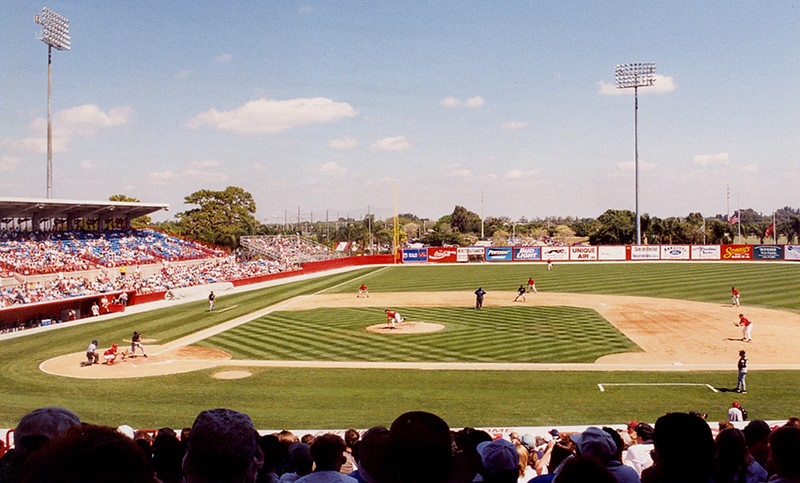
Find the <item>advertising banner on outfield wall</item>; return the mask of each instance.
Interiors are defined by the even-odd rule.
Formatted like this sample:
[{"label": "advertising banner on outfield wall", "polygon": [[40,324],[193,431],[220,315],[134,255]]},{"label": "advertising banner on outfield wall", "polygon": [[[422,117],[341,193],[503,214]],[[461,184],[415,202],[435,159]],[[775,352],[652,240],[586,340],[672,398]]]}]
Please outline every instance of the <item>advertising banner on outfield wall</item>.
[{"label": "advertising banner on outfield wall", "polygon": [[783,247],[779,245],[753,245],[754,259],[769,260],[783,260]]},{"label": "advertising banner on outfield wall", "polygon": [[555,261],[560,260],[569,260],[569,247],[541,247],[542,253],[541,251],[542,260],[551,260]]},{"label": "advertising banner on outfield wall", "polygon": [[598,246],[598,259],[602,261],[613,261],[626,260],[626,246]]},{"label": "advertising banner on outfield wall", "polygon": [[457,249],[457,256],[456,261],[459,262],[468,262],[469,260],[469,248],[467,247],[460,247],[458,248]]},{"label": "advertising banner on outfield wall", "polygon": [[720,260],[721,256],[721,251],[720,246],[716,245],[691,245],[691,260]]},{"label": "advertising banner on outfield wall", "polygon": [[517,261],[536,261],[541,260],[541,247],[513,247],[513,259]]},{"label": "advertising banner on outfield wall", "polygon": [[721,246],[721,260],[749,260],[753,259],[753,245],[738,245],[726,244]]},{"label": "advertising banner on outfield wall", "polygon": [[661,245],[661,259],[668,260],[688,260],[690,257],[690,245]]},{"label": "advertising banner on outfield wall", "polygon": [[596,261],[598,258],[598,254],[597,247],[591,246],[573,246],[569,248],[569,259],[579,261]]},{"label": "advertising banner on outfield wall", "polygon": [[427,249],[424,248],[420,249],[403,249],[403,263],[420,262],[427,262]]},{"label": "advertising banner on outfield wall", "polygon": [[427,249],[427,258],[428,262],[439,263],[449,263],[457,261],[457,247],[431,247]]},{"label": "advertising banner on outfield wall", "polygon": [[660,257],[660,246],[656,245],[655,246],[643,245],[632,245],[627,247],[630,254],[630,260],[658,260]]},{"label": "advertising banner on outfield wall", "polygon": [[485,252],[485,259],[487,262],[492,261],[512,261],[512,247],[486,247]]},{"label": "advertising banner on outfield wall", "polygon": [[797,261],[800,260],[800,245],[784,245],[784,259],[787,260]]}]

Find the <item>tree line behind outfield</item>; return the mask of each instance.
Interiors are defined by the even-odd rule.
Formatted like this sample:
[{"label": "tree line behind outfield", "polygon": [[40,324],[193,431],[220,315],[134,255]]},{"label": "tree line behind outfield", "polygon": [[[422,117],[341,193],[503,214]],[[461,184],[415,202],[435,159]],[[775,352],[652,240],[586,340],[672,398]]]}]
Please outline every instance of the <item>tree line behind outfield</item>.
[{"label": "tree line behind outfield", "polygon": [[[174,234],[233,249],[239,248],[239,237],[250,235],[299,235],[332,247],[344,241],[361,253],[390,252],[393,239],[393,218],[381,220],[370,214],[363,218],[339,217],[335,220],[298,220],[267,224],[259,222],[255,217],[256,205],[251,194],[241,188],[231,186],[222,191],[200,190],[185,197],[185,203],[196,207],[176,214],[175,220],[148,224]],[[496,245],[531,245],[538,242],[563,244],[586,243],[593,245],[622,245],[635,243],[635,215],[633,211],[609,209],[596,218],[554,217],[512,220],[508,217],[488,217],[482,220],[479,215],[461,206],[455,206],[453,212],[435,220],[419,217],[408,212],[398,215],[400,243],[419,243],[430,246],[456,245],[463,246],[473,245],[481,239],[490,240]],[[641,217],[642,241],[649,244],[721,244],[738,242],[740,234],[743,242],[763,244],[772,242],[773,236],[768,230],[773,221],[773,213],[763,215],[750,208],[739,210],[740,223],[730,224],[728,215],[705,216],[700,213],[690,213],[684,217],[657,218],[644,213]],[[800,243],[800,208],[783,207],[775,212],[775,230],[779,243]],[[139,201],[124,195],[113,195],[112,200]],[[149,220],[139,220],[146,225]]]}]

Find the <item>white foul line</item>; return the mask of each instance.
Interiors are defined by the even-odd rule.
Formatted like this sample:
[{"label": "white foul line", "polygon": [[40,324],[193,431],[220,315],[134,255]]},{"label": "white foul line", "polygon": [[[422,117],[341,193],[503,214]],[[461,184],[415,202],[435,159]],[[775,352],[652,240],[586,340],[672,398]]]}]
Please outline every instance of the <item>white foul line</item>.
[{"label": "white foul line", "polygon": [[713,392],[720,392],[712,386],[708,384],[698,383],[598,383],[598,386],[601,392],[605,392],[605,387],[610,386],[705,386]]}]

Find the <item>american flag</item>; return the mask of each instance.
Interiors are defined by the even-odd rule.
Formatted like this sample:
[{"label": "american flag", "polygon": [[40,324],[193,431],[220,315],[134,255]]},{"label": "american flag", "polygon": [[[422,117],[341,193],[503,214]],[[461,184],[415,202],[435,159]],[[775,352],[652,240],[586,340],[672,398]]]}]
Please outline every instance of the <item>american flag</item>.
[{"label": "american flag", "polygon": [[767,228],[765,232],[765,237],[767,237],[771,236],[774,233],[775,225],[773,221]]},{"label": "american flag", "polygon": [[739,221],[739,214],[740,213],[736,212],[732,215],[731,215],[728,221],[729,226],[730,225],[734,225],[738,223]]}]

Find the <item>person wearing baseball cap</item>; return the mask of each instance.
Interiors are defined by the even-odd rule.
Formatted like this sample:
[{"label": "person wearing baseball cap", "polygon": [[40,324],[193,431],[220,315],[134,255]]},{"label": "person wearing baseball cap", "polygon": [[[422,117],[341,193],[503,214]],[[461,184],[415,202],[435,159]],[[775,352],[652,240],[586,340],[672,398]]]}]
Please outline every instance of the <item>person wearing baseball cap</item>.
[{"label": "person wearing baseball cap", "polygon": [[200,412],[193,423],[183,463],[186,482],[191,483],[214,481],[228,481],[255,482],[259,471],[264,463],[264,455],[257,443],[258,434],[250,417],[246,414],[229,409],[219,408]]},{"label": "person wearing baseball cap", "polygon": [[514,444],[507,440],[501,438],[491,441],[486,441],[482,442],[477,445],[477,450],[481,457],[482,468],[480,471],[481,480],[473,480],[494,483],[515,483],[519,476],[519,455]]},{"label": "person wearing baseball cap", "polygon": [[745,379],[748,371],[747,364],[748,363],[745,350],[739,350],[739,359],[737,365],[738,372],[736,392],[739,392],[745,394],[747,393],[746,387],[746,383]]},{"label": "person wearing baseball cap", "polygon": [[638,483],[640,480],[634,469],[628,466],[623,465],[618,459],[619,449],[618,444],[609,432],[604,429],[596,427],[589,427],[581,433],[577,433],[570,436],[577,447],[578,454],[588,456],[594,458],[603,464],[610,473],[611,471],[618,483]]}]

